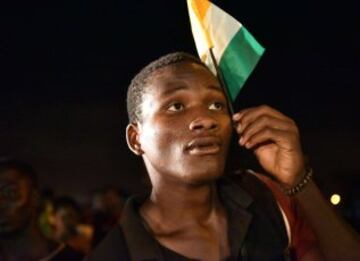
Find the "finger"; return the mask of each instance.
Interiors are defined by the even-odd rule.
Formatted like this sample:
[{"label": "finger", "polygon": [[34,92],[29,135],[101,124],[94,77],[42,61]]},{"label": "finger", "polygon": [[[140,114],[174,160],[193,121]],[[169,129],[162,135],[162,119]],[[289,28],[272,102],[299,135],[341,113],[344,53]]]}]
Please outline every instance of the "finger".
[{"label": "finger", "polygon": [[291,148],[295,143],[296,137],[294,133],[287,131],[274,129],[272,128],[268,127],[264,128],[258,132],[251,136],[245,144],[246,149],[251,149],[258,146],[261,146],[261,144],[269,143],[270,142],[275,143],[280,147],[287,150],[291,150]]},{"label": "finger", "polygon": [[262,106],[258,106],[244,109],[238,112],[233,115],[233,120],[235,121],[239,121],[243,116],[256,110],[265,111],[273,112],[275,117],[276,115],[279,117],[286,116],[284,115],[278,111],[269,106],[265,105],[260,105]]},{"label": "finger", "polygon": [[247,142],[249,138],[253,136],[256,133],[260,132],[262,129],[267,128],[271,128],[279,130],[295,132],[297,132],[297,127],[288,121],[275,118],[271,116],[265,115],[263,115],[258,118],[256,118],[253,122],[249,123],[243,131],[242,130],[241,140],[240,144],[243,145]]},{"label": "finger", "polygon": [[240,123],[239,122],[235,122],[234,121],[233,126],[236,132],[240,135],[242,132],[242,127]]},{"label": "finger", "polygon": [[244,113],[247,111],[245,110],[241,110],[243,111],[240,111],[236,113],[233,114],[232,119],[235,121],[239,121]]},{"label": "finger", "polygon": [[289,122],[294,123],[292,119],[289,118],[283,114],[268,106],[264,105],[262,106],[246,109],[236,114],[236,118],[234,114],[234,121],[237,121],[240,126],[240,132],[246,129],[249,124],[250,124],[256,119],[261,116],[265,115],[276,118],[280,120],[288,121]]}]

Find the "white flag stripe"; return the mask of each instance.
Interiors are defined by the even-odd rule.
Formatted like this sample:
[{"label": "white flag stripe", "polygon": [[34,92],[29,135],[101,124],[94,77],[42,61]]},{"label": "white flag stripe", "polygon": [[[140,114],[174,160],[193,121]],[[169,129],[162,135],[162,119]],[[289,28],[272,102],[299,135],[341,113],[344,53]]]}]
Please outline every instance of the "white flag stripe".
[{"label": "white flag stripe", "polygon": [[209,32],[211,38],[214,44],[214,49],[213,49],[215,57],[218,63],[219,63],[224,51],[237,32],[241,29],[241,24],[231,16],[216,6],[211,4],[207,12],[203,22],[204,22],[205,29]]}]

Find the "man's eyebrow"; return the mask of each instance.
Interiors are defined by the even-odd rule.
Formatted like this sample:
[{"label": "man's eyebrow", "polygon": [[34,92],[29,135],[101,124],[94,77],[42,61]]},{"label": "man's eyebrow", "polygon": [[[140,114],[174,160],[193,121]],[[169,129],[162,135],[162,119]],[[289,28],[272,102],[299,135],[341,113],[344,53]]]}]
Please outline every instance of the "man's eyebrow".
[{"label": "man's eyebrow", "polygon": [[1,182],[0,185],[0,190],[7,187],[16,186],[16,183],[14,182],[10,182],[4,181],[6,182]]},{"label": "man's eyebrow", "polygon": [[207,88],[212,90],[216,90],[215,91],[223,93],[223,91],[222,87],[221,87],[217,85],[208,85],[208,87]]}]

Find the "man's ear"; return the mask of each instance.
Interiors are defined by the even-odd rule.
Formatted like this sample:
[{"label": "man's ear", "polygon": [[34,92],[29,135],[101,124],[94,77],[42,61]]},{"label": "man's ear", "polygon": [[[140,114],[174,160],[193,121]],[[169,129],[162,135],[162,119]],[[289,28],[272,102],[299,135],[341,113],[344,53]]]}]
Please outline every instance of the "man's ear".
[{"label": "man's ear", "polygon": [[129,123],[126,129],[126,138],[129,149],[134,153],[139,156],[143,154],[143,152],[141,148],[141,145],[139,141],[139,131],[138,127],[136,123]]}]

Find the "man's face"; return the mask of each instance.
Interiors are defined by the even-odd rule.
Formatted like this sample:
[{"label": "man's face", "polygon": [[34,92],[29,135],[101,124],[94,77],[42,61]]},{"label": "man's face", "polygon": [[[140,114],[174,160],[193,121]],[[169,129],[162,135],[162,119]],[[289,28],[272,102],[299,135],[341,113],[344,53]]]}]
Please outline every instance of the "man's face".
[{"label": "man's face", "polygon": [[22,175],[15,169],[9,169],[0,173],[0,237],[10,237],[16,235],[28,226],[32,219],[35,209],[33,197],[33,191],[31,188],[29,180]]},{"label": "man's face", "polygon": [[55,228],[55,238],[59,240],[62,240],[67,237],[72,233],[72,230],[76,229],[76,227],[79,222],[79,218],[77,212],[72,207],[66,206],[62,206],[57,209],[53,215],[53,224]]},{"label": "man's face", "polygon": [[223,174],[226,156],[232,129],[230,116],[227,110],[226,99],[216,78],[204,67],[194,63],[184,62],[163,68],[153,76],[144,94],[142,106],[142,120],[138,125],[138,140],[140,144],[146,166],[152,179],[160,177],[167,178],[189,184],[200,184],[211,181]]}]

